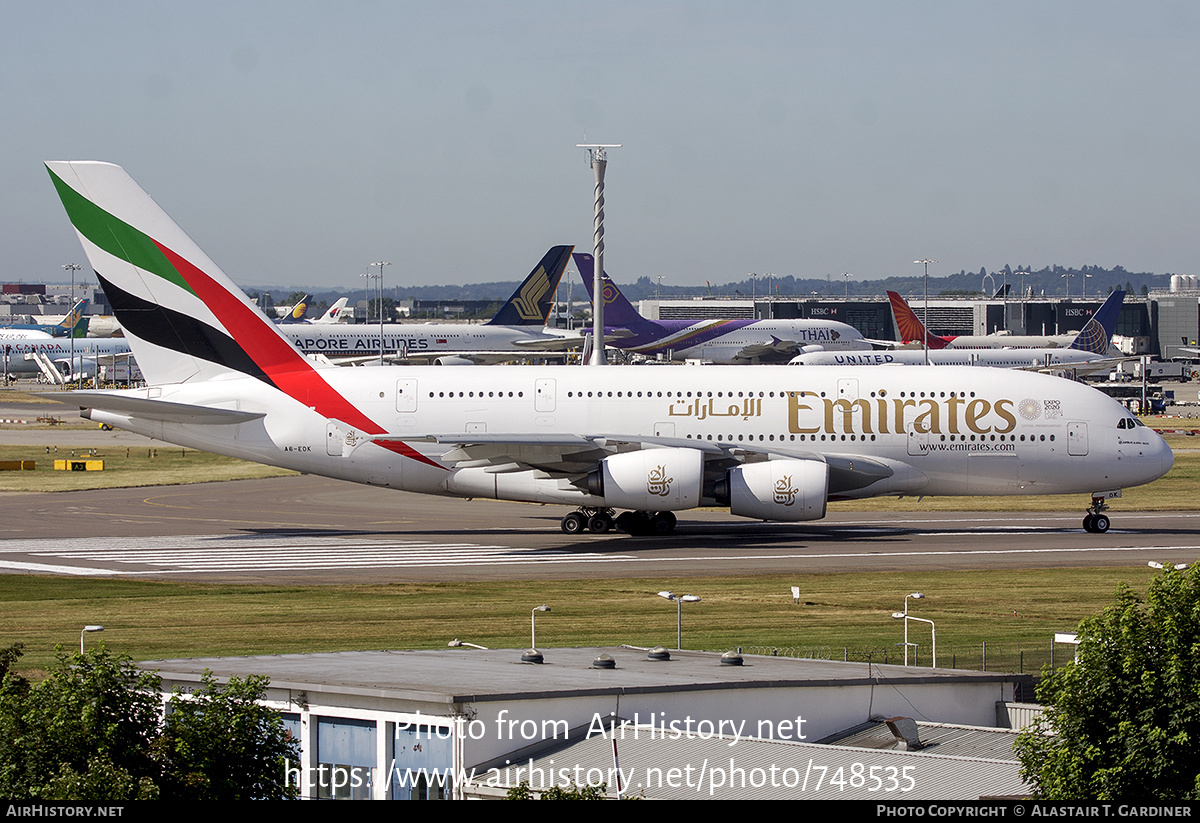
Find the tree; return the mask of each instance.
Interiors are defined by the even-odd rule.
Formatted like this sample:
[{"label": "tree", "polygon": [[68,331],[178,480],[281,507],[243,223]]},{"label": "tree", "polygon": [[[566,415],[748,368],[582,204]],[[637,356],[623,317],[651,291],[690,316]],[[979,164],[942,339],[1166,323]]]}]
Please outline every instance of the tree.
[{"label": "tree", "polygon": [[518,785],[510,788],[506,794],[506,800],[606,800],[607,784],[603,783],[581,786],[573,784],[568,787],[552,786],[543,790],[537,795],[531,788],[527,780],[522,780]]},{"label": "tree", "polygon": [[158,768],[151,755],[151,746],[157,734],[161,706],[158,675],[136,669],[128,657],[110,655],[101,643],[85,655],[59,653],[58,662],[44,681],[31,685],[9,670],[0,687],[0,792],[1,796],[40,799],[130,800],[157,796],[155,778]]},{"label": "tree", "polygon": [[33,685],[10,670],[21,648],[14,646],[0,653],[0,660],[9,668],[0,680],[0,796],[12,798],[109,801],[157,798],[199,799],[278,798],[294,796],[296,789],[285,782],[284,758],[298,758],[298,745],[288,737],[278,713],[254,702],[265,693],[266,678],[233,679],[221,690],[207,671],[201,688],[194,697],[172,695],[165,720],[159,675],[136,668],[129,657],[110,654],[101,642],[84,654],[60,654],[44,681]]},{"label": "tree", "polygon": [[231,678],[223,690],[208,670],[202,677],[202,687],[191,696],[174,693],[168,705],[163,731],[156,748],[165,765],[162,784],[164,795],[177,799],[286,799],[295,797],[299,787],[287,784],[284,778],[286,761],[299,762],[299,745],[283,727],[277,712],[258,703],[265,695],[268,678],[253,675],[245,679]]},{"label": "tree", "polygon": [[1074,662],[1046,676],[1038,690],[1038,699],[1047,706],[1041,726],[1021,733],[1016,744],[1023,778],[1030,782],[1038,796],[1053,799],[1196,799],[1200,794],[1200,566],[1184,570],[1169,568],[1152,582],[1145,603],[1123,583],[1112,606],[1080,624],[1078,654]]}]

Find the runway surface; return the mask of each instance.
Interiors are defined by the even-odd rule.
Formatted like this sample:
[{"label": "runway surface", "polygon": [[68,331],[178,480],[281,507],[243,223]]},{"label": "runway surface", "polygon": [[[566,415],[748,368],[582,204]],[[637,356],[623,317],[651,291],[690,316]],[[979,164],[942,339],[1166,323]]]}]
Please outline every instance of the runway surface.
[{"label": "runway surface", "polygon": [[303,583],[377,583],[409,580],[512,579],[812,573],[864,570],[931,570],[1145,565],[1146,561],[1194,562],[1200,554],[1200,513],[1138,513],[1112,509],[1113,530],[1101,536],[1081,529],[1084,500],[1064,497],[1064,508],[1077,503],[1078,510],[1055,513],[856,513],[833,510],[826,520],[804,524],[767,524],[704,511],[682,513],[676,534],[663,538],[636,538],[621,534],[565,536],[558,521],[570,508],[421,496],[307,476],[181,486],[2,496],[0,502],[7,514],[0,523],[0,572],[236,582]]}]

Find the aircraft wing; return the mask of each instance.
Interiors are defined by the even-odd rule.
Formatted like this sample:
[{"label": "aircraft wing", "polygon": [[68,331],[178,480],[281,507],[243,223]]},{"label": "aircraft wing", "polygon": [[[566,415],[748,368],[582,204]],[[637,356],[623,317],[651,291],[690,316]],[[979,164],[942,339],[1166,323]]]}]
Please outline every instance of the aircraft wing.
[{"label": "aircraft wing", "polygon": [[772,361],[777,360],[785,362],[801,352],[801,344],[795,341],[782,340],[773,336],[767,341],[745,345],[735,356],[737,360],[759,360]]},{"label": "aircraft wing", "polygon": [[[534,470],[575,485],[586,484],[588,474],[597,468],[602,460],[617,454],[648,449],[692,449],[702,452],[705,476],[711,480],[718,479],[735,466],[768,461],[775,457],[796,461],[796,453],[779,454],[768,448],[749,447],[741,444],[708,442],[672,437],[646,436],[631,438],[627,435],[553,435],[458,433],[413,438],[410,434],[392,434],[359,438],[353,448],[371,440],[421,440],[454,446],[439,458],[453,468],[479,468],[495,474]],[[885,461],[851,454],[824,454],[813,452],[798,458],[826,463],[829,471],[829,496],[843,495],[893,476],[895,469]],[[923,479],[913,478],[919,486]]]},{"label": "aircraft wing", "polygon": [[[558,335],[551,338],[532,338],[514,341],[514,344],[522,349],[528,349],[544,351],[563,351],[581,348],[584,344],[584,336],[581,334]],[[614,328],[605,332],[605,344],[614,343],[635,336],[630,329]]]}]

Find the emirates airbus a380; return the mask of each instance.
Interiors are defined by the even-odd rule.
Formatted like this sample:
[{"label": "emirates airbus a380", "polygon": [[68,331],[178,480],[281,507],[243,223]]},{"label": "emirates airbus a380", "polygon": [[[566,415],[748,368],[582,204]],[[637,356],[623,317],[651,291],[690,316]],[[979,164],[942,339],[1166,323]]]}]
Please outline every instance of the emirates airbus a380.
[{"label": "emirates airbus a380", "polygon": [[329,477],[428,494],[541,502],[577,507],[562,518],[563,531],[670,532],[678,512],[700,506],[726,506],[734,516],[792,522],[823,518],[827,501],[885,495],[956,495],[1083,494],[1093,499],[1084,524],[1089,531],[1107,531],[1106,501],[1125,487],[1151,482],[1171,469],[1174,457],[1164,441],[1111,399],[1086,386],[1039,374],[947,367],[889,369],[868,373],[855,369],[784,369],[767,366],[713,368],[516,366],[467,369],[407,366],[348,369],[320,366],[305,358],[120,167],[98,162],[51,162],[50,176],[150,385],[145,389],[75,393],[85,417],[174,443]]}]

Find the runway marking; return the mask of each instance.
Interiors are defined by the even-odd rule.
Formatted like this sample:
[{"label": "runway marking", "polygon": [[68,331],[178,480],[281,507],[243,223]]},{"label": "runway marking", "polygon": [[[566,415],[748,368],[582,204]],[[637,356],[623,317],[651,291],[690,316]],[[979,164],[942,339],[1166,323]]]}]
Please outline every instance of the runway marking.
[{"label": "runway marking", "polygon": [[[365,541],[336,537],[313,537],[203,535],[141,538],[84,538],[57,540],[0,540],[0,568],[18,571],[97,576],[195,573],[202,572],[274,571],[334,569],[395,568],[478,565],[504,565],[604,559],[618,560],[628,556],[583,553],[562,549],[525,549],[499,545],[411,540]],[[90,564],[73,566],[5,560],[2,555],[16,553]],[[151,567],[136,570],[127,566]]]},{"label": "runway marking", "polygon": [[[365,541],[351,537],[322,537],[201,535],[139,538],[82,538],[58,540],[0,540],[0,568],[18,572],[94,576],[134,576],[209,573],[308,571],[326,569],[392,569],[467,566],[507,566],[564,563],[592,564],[732,562],[879,559],[1020,555],[1066,555],[1088,553],[1162,552],[1200,549],[1200,545],[1052,548],[784,553],[736,553],[732,555],[643,556],[467,543],[412,540]],[[46,563],[4,559],[3,555],[19,553],[49,559]]]}]

